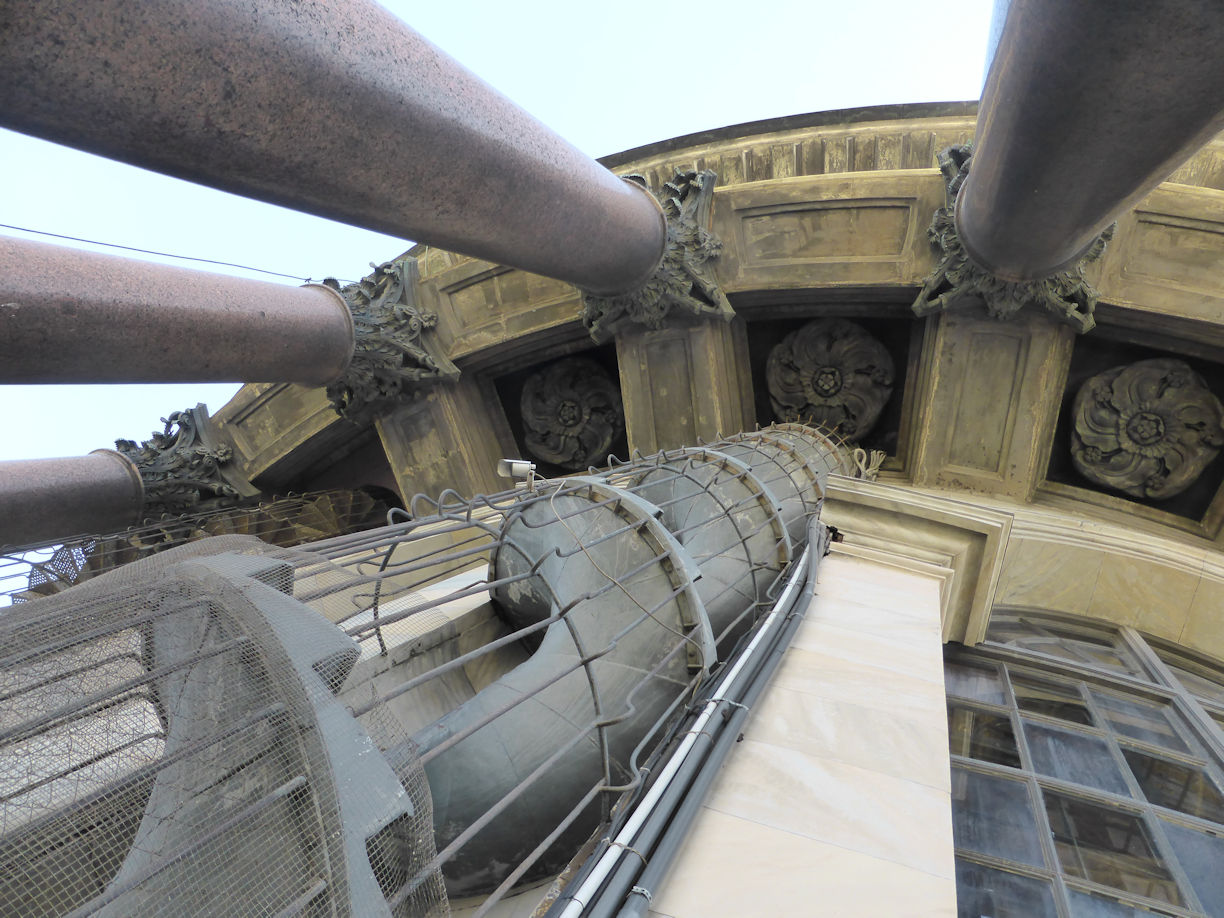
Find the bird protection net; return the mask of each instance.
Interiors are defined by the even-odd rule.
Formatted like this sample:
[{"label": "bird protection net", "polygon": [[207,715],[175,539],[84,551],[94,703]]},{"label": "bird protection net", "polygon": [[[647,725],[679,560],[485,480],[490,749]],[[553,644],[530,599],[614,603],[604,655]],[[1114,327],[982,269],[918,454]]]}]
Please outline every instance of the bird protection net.
[{"label": "bird protection net", "polygon": [[[67,546],[40,586],[30,582],[0,614],[0,915],[141,916],[217,915],[504,916],[555,895],[582,844],[596,838],[615,810],[645,792],[655,758],[705,682],[741,648],[767,611],[822,503],[826,478],[848,467],[827,436],[797,425],[779,425],[701,447],[668,451],[566,479],[534,480],[497,495],[463,499],[451,492],[390,513],[391,523],[289,547],[234,533],[168,545],[162,538],[100,536],[94,548]],[[109,560],[132,551],[138,559],[108,569]],[[206,526],[182,519],[191,540]]]},{"label": "bird protection net", "polygon": [[449,914],[440,876],[428,877],[392,907],[387,902],[435,856],[429,790],[407,738],[376,711],[369,718],[402,753],[390,763],[336,694],[360,653],[353,641],[293,598],[293,553],[245,536],[224,536],[185,545],[117,569],[70,590],[12,606],[0,618],[0,914],[29,916],[350,915],[440,916]]}]

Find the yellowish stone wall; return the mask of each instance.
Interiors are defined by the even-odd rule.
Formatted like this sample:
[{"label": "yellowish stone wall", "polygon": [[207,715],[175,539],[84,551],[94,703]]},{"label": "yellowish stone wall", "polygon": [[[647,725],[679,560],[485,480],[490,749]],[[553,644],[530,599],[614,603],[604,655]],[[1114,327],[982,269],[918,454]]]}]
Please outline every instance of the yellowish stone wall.
[{"label": "yellowish stone wall", "polygon": [[[881,477],[888,493],[835,489],[829,511],[855,532],[859,552],[896,554],[907,537],[914,545],[907,557],[941,579],[944,638],[977,639],[995,601],[1112,618],[1223,657],[1224,493],[1200,518],[1192,519],[1092,489],[1048,480],[1046,464],[1076,339],[1073,330],[1037,313],[1001,323],[969,309],[917,321],[909,365],[896,368],[905,399],[899,442]],[[615,342],[630,445],[649,452],[755,423],[747,338],[753,322],[772,316],[875,315],[906,318],[909,303],[937,260],[925,230],[945,195],[934,157],[940,148],[972,137],[972,105],[864,109],[732,128],[668,142],[610,158],[615,171],[642,173],[656,186],[678,169],[714,169],[719,175],[712,224],[724,246],[715,270],[739,317],[733,325],[693,322],[658,331],[622,331]],[[418,247],[420,305],[438,316],[435,341],[464,374],[388,412],[364,433],[334,415],[319,391],[293,386],[248,386],[214,416],[244,475],[273,488],[335,461],[355,436],[379,437],[400,491],[495,490],[492,462],[518,449],[491,382],[500,375],[588,348],[578,291],[563,283],[427,247]],[[1120,220],[1114,240],[1087,273],[1102,295],[1096,334],[1224,364],[1224,139],[1216,139]]]}]

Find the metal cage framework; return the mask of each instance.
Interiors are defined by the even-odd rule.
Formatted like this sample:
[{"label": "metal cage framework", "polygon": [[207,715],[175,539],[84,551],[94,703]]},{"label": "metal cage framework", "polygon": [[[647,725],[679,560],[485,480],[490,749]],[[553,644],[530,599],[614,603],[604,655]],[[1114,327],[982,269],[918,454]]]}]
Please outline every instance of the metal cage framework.
[{"label": "metal cage framework", "polygon": [[234,534],[183,545],[54,594],[13,605],[0,616],[0,865],[0,912],[34,915],[167,915],[192,906],[224,914],[445,915],[448,896],[484,912],[516,886],[557,877],[598,827],[609,825],[648,784],[647,760],[658,755],[753,631],[795,569],[831,471],[848,471],[847,457],[822,435],[798,425],[781,425],[696,448],[671,451],[467,501],[452,493],[390,513],[393,524],[286,549]]}]

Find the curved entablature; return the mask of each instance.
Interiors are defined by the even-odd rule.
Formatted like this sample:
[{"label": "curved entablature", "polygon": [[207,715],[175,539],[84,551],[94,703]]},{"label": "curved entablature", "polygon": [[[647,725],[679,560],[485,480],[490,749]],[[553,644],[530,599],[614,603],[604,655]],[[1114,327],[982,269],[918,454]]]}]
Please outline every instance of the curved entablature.
[{"label": "curved entablature", "polygon": [[[708,227],[722,247],[707,265],[736,312],[734,320],[683,315],[655,328],[626,325],[604,346],[591,341],[582,325],[581,293],[567,284],[421,245],[407,255],[420,266],[413,300],[436,319],[428,345],[458,368],[460,377],[382,411],[366,436],[377,434],[383,478],[394,478],[401,493],[496,490],[492,464],[504,454],[530,457],[520,398],[530,374],[578,353],[613,379],[623,417],[602,420],[634,449],[650,452],[782,420],[771,405],[766,364],[778,343],[810,322],[835,318],[872,343],[857,359],[882,347],[894,368],[877,421],[850,446],[885,454],[881,480],[1050,507],[1103,520],[1124,512],[1152,532],[1185,532],[1204,544],[1224,539],[1224,470],[1212,458],[1222,435],[1208,429],[1192,449],[1177,445],[1184,431],[1162,415],[1131,426],[1143,441],[1117,459],[1085,453],[1070,405],[1089,378],[1130,379],[1123,369],[1176,358],[1215,400],[1224,395],[1224,299],[1216,267],[1223,258],[1224,140],[1213,139],[1121,220],[1101,258],[1083,270],[1098,296],[1094,330],[1079,336],[1044,312],[1026,309],[1000,320],[971,304],[917,319],[908,307],[936,267],[939,251],[926,232],[947,199],[935,157],[943,149],[972,140],[975,108],[961,104],[890,107],[814,115],[728,128],[629,152],[609,160],[618,172],[642,174],[656,191],[678,174],[717,172]],[[258,484],[304,483],[328,471],[328,458],[352,436],[352,429],[332,413],[320,393],[295,386],[249,386],[213,418],[234,449],[233,469]],[[827,364],[794,368],[809,398],[845,411],[848,374],[873,372],[872,366]],[[1121,426],[1098,450],[1131,449],[1127,425],[1140,408],[1119,391],[1107,413]],[[581,443],[580,409],[562,399],[550,428]],[[1086,476],[1079,468],[1120,467],[1127,460],[1142,480]],[[1164,477],[1177,478],[1178,492],[1161,484]]]}]

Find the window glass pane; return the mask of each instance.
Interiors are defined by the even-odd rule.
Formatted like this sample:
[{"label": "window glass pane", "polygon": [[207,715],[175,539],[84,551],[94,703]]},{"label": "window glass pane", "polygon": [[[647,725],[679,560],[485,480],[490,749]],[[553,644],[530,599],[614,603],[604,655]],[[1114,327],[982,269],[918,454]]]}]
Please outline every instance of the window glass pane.
[{"label": "window glass pane", "polygon": [[1209,711],[1208,713],[1217,726],[1222,731],[1224,731],[1224,714]]},{"label": "window glass pane", "polygon": [[1019,781],[981,774],[953,767],[952,774],[953,827],[956,847],[1036,866],[1044,865],[1035,819],[1026,785]]},{"label": "window glass pane", "polygon": [[1218,703],[1224,703],[1224,686],[1212,680],[1205,678],[1198,674],[1174,665],[1168,664],[1171,669],[1187,691],[1211,701]]},{"label": "window glass pane", "polygon": [[1083,701],[1077,688],[1073,686],[1060,685],[1012,673],[1011,677],[1018,707],[1023,710],[1055,717],[1078,724],[1091,725],[1092,721],[1090,713]]},{"label": "window glass pane", "polygon": [[1045,791],[1045,804],[1057,852],[1064,873],[1118,889],[1177,905],[1184,903],[1171,875],[1157,854],[1147,828],[1139,817],[1059,794]]},{"label": "window glass pane", "polygon": [[1023,719],[1024,729],[1035,770],[1042,774],[1120,794],[1130,796],[1131,792],[1116,765],[1107,743],[1101,738],[1043,725]]},{"label": "window glass pane", "polygon": [[1070,628],[1026,616],[1022,618],[1005,615],[995,615],[988,629],[988,639],[1021,649],[1025,649],[1047,654],[1080,664],[1148,678],[1129,650],[1108,633],[1088,627]]},{"label": "window glass pane", "polygon": [[1046,633],[1027,618],[1021,618],[1015,615],[995,613],[991,618],[988,625],[987,636],[988,640],[1004,643],[1010,643],[1030,637],[1040,637]]},{"label": "window glass pane", "polygon": [[1172,846],[1178,862],[1187,875],[1194,891],[1208,915],[1224,916],[1224,839],[1162,820],[1161,824]]},{"label": "window glass pane", "polygon": [[958,918],[1056,918],[1057,914],[1049,882],[1018,875],[957,859],[956,868]]},{"label": "window glass pane", "polygon": [[1163,912],[1155,913],[1147,909],[1140,909],[1109,899],[1068,888],[1068,899],[1070,906],[1070,912],[1073,918],[1151,918],[1155,914],[1167,914]]},{"label": "window glass pane", "polygon": [[1189,752],[1188,747],[1173,728],[1173,713],[1168,704],[1152,703],[1132,698],[1124,698],[1100,692],[1093,692],[1094,697],[1104,711],[1106,717],[1117,732],[1135,739],[1178,751]]},{"label": "window glass pane", "polygon": [[1224,703],[1224,672],[1220,668],[1187,656],[1172,648],[1160,647],[1153,647],[1164,662],[1191,693],[1219,703]]},{"label": "window glass pane", "polygon": [[954,754],[1019,768],[1020,760],[1010,718],[998,714],[979,711],[958,705],[948,704],[948,718],[950,751]]},{"label": "window glass pane", "polygon": [[1004,704],[1004,694],[1001,681],[996,670],[949,661],[945,665],[945,687],[947,695],[996,704]]},{"label": "window glass pane", "polygon": [[1206,773],[1199,768],[1146,755],[1136,750],[1124,749],[1123,754],[1148,800],[1154,804],[1183,812],[1193,816],[1219,823],[1224,823],[1224,798]]}]

